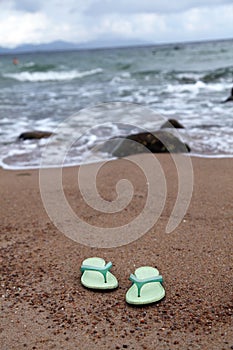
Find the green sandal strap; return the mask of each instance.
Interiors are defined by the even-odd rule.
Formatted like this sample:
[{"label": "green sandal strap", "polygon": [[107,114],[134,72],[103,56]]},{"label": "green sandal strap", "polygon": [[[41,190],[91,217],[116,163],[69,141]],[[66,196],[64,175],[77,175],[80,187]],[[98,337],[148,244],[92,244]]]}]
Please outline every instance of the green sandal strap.
[{"label": "green sandal strap", "polygon": [[135,276],[136,275],[131,274],[129,278],[129,280],[133,282],[137,287],[138,291],[138,297],[142,296],[141,295],[141,289],[145,284],[154,282],[158,282],[162,283],[163,281],[163,279],[161,275],[147,278],[143,279],[140,279]]},{"label": "green sandal strap", "polygon": [[80,269],[82,271],[80,272],[89,271],[93,271],[100,272],[104,277],[104,282],[107,283],[107,272],[111,269],[112,265],[112,262],[108,262],[105,266],[101,267],[89,265],[82,265]]}]

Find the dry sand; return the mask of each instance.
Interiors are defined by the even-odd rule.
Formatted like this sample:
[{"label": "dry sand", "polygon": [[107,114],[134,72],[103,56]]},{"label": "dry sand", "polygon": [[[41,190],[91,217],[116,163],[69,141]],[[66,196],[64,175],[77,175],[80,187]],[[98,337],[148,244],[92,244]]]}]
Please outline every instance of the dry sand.
[{"label": "dry sand", "polygon": [[[192,200],[184,219],[177,229],[170,234],[165,234],[165,228],[176,199],[177,191],[177,176],[174,165],[169,156],[158,156],[166,175],[168,186],[168,193],[166,205],[159,220],[150,231],[138,240],[125,246],[107,249],[93,248],[74,242],[61,233],[51,222],[44,209],[40,195],[37,170],[14,171],[0,170],[1,201],[0,226],[1,252],[1,310],[0,341],[2,350],[25,349],[187,349],[233,349],[233,260],[232,256],[233,238],[233,159],[209,159],[193,158],[194,178],[194,188]],[[77,168],[67,168],[64,172],[64,189],[70,204],[82,219],[93,225],[105,226],[115,225],[137,215],[142,209],[146,194],[145,178],[123,159],[109,163],[101,172],[98,182],[100,193],[108,200],[113,200],[116,194],[114,185],[117,179],[129,176],[135,185],[135,197],[129,207],[120,214],[102,214],[87,207],[77,189]],[[166,298],[157,304],[141,307],[133,307],[126,304],[125,294],[130,285],[129,276],[136,268],[143,265],[156,266],[164,277],[166,293]],[[80,282],[80,266],[83,259],[93,256],[99,256],[113,262],[112,272],[118,277],[119,288],[113,292],[101,293],[85,289]],[[87,172],[91,172],[92,166],[87,166]]]}]

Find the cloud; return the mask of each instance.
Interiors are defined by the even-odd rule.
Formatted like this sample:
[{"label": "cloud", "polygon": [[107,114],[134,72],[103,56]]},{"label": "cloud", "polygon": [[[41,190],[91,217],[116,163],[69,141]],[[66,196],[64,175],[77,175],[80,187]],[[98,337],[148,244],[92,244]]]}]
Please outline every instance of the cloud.
[{"label": "cloud", "polygon": [[31,14],[32,13],[22,12],[20,15],[14,11],[10,11],[7,16],[4,16],[4,12],[1,13],[0,18],[0,45],[3,46],[13,47],[22,43],[40,42],[40,38],[38,37],[38,33],[43,33],[50,25],[48,20],[44,14],[39,12]]},{"label": "cloud", "polygon": [[233,30],[233,23],[232,19],[233,7],[232,0],[179,0],[168,3],[162,0],[120,0],[116,1],[110,0],[39,0],[35,1],[27,0],[0,0],[0,46],[12,47],[24,43],[44,43],[56,40],[62,40],[80,43],[96,40],[108,39],[113,41],[117,39],[138,39],[148,42],[173,42],[220,38],[228,38],[232,36]]},{"label": "cloud", "polygon": [[43,7],[43,1],[38,1],[40,0],[35,1],[27,0],[19,0],[21,1],[16,1],[12,2],[12,7],[16,10],[27,12],[32,12],[32,13],[40,11]]},{"label": "cloud", "polygon": [[233,32],[233,25],[232,21],[233,5],[229,6],[228,5],[217,8],[213,8],[210,16],[209,8],[194,8],[181,13],[173,13],[168,15],[152,13],[139,13],[128,15],[109,14],[100,17],[98,21],[98,28],[99,34],[110,33],[116,35],[121,35],[128,38],[138,38],[150,42],[159,43],[163,42],[176,41],[199,40],[206,39],[223,38],[227,36],[228,32],[228,39]]},{"label": "cloud", "polygon": [[87,13],[94,16],[112,13],[117,14],[123,14],[146,13],[150,13],[163,14],[183,12],[195,8],[206,7],[211,8],[215,6],[221,6],[225,4],[232,4],[232,0],[178,0],[174,1],[154,0],[156,1],[148,0],[109,0],[93,0],[87,10]]}]

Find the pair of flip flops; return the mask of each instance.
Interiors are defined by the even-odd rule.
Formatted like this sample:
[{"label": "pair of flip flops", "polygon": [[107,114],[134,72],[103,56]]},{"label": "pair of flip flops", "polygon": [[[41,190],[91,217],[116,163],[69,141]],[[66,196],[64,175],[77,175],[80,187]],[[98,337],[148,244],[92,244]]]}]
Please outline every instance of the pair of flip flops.
[{"label": "pair of flip flops", "polygon": [[[134,274],[131,274],[129,279],[132,283],[132,285],[129,289],[126,294],[126,299],[127,303],[136,305],[140,305],[149,304],[161,300],[165,295],[165,291],[162,285],[163,279],[161,275],[159,275],[159,271],[155,268],[148,266],[143,266],[135,270]],[[91,289],[108,290],[114,289],[118,287],[118,283],[117,279],[110,271],[112,264],[111,262],[106,264],[104,259],[96,257],[92,257],[84,260],[81,267],[82,276],[81,277],[81,283],[86,287]]]}]

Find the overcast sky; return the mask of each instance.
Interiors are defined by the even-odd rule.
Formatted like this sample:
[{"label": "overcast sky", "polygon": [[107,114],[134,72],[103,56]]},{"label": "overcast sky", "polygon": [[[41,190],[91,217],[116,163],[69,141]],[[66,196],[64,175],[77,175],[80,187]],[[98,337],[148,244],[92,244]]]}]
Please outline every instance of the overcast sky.
[{"label": "overcast sky", "polygon": [[46,43],[57,40],[63,40],[78,43],[93,41],[111,40],[113,42],[122,39],[133,40],[138,39],[142,41],[156,43],[229,38],[233,38],[233,0],[145,0],[0,0],[0,46],[13,47],[21,44],[32,43]]}]

